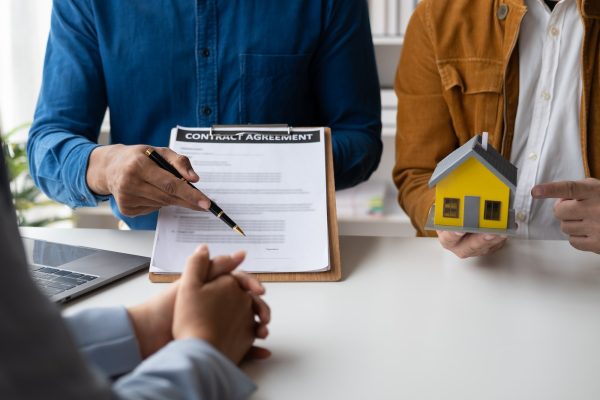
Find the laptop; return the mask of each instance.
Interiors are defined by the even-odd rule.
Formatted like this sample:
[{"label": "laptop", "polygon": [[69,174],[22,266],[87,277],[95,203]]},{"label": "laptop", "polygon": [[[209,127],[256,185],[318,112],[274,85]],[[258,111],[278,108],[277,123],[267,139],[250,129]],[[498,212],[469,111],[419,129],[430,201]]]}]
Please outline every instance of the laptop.
[{"label": "laptop", "polygon": [[61,303],[69,301],[82,295],[149,266],[150,258],[127,254],[84,247],[68,245],[22,237],[32,278],[43,292],[54,302]]}]

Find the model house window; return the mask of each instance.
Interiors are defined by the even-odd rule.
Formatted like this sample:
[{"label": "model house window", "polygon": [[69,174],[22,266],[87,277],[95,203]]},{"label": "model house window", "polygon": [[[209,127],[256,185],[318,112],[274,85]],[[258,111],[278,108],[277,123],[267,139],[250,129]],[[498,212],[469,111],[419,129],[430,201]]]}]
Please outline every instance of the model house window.
[{"label": "model house window", "polygon": [[459,210],[460,200],[455,198],[444,198],[444,200],[443,217],[448,218],[459,218]]},{"label": "model house window", "polygon": [[501,202],[497,201],[489,201],[485,200],[484,219],[486,220],[490,220],[499,221],[500,219]]}]

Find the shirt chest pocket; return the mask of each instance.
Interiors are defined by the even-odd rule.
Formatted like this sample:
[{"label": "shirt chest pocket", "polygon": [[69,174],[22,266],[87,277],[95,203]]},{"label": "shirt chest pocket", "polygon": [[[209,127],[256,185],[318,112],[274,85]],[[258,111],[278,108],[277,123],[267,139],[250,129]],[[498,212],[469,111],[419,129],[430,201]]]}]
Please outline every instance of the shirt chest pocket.
[{"label": "shirt chest pocket", "polygon": [[314,114],[314,109],[316,105],[311,96],[311,84],[309,75],[310,55],[276,55],[240,54],[240,91],[239,118],[241,124],[252,123],[258,124],[265,123],[284,123],[296,126],[310,124]]},{"label": "shirt chest pocket", "polygon": [[488,60],[455,60],[455,61],[440,63],[439,69],[445,96],[454,125],[458,135],[466,135],[465,140],[475,134],[487,131],[492,137],[501,133],[503,122],[503,105],[504,69],[501,63]]}]

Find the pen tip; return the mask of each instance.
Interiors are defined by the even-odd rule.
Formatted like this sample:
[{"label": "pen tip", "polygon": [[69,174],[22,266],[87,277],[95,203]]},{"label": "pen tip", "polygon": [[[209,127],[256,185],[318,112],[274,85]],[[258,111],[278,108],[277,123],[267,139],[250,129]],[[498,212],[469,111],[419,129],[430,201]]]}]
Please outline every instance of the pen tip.
[{"label": "pen tip", "polygon": [[235,226],[233,229],[237,232],[243,236],[246,236],[242,229],[238,226]]}]

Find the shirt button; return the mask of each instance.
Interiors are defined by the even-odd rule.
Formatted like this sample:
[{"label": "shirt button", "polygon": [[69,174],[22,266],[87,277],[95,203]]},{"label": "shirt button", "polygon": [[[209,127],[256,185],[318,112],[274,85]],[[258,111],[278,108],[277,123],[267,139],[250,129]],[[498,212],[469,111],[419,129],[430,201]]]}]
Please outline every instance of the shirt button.
[{"label": "shirt button", "polygon": [[538,158],[538,157],[537,153],[533,152],[530,152],[528,155],[528,159],[532,161],[536,161]]},{"label": "shirt button", "polygon": [[518,212],[516,216],[516,217],[518,221],[523,222],[526,220],[526,214],[522,212]]},{"label": "shirt button", "polygon": [[547,100],[546,101],[550,100],[551,96],[549,92],[547,91],[543,91],[541,96],[543,100]]},{"label": "shirt button", "polygon": [[203,48],[201,52],[202,56],[206,58],[210,56],[210,50],[207,48]]},{"label": "shirt button", "polygon": [[560,31],[557,27],[553,26],[550,29],[550,34],[555,37],[559,35]]},{"label": "shirt button", "polygon": [[205,105],[202,109],[202,113],[206,116],[208,116],[212,113],[212,109],[210,107],[206,106]]}]

